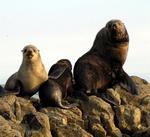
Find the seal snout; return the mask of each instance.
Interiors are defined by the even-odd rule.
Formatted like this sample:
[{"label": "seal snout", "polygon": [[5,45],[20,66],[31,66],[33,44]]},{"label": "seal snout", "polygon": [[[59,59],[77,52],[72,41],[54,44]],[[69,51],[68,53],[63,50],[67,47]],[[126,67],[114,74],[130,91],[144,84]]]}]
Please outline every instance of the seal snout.
[{"label": "seal snout", "polygon": [[112,28],[111,28],[113,32],[119,33],[124,32],[124,25],[120,22],[115,22],[113,23],[112,24]]},{"label": "seal snout", "polygon": [[32,49],[31,49],[27,50],[28,55],[29,54],[32,54],[33,50],[32,52]]},{"label": "seal snout", "polygon": [[34,54],[32,50],[30,49],[29,48],[26,52],[26,56],[30,59],[34,56]]},{"label": "seal snout", "polygon": [[34,46],[32,45],[28,45],[25,47],[24,48],[22,51],[25,56],[29,58],[31,58],[40,51]]},{"label": "seal snout", "polygon": [[106,25],[106,26],[109,30],[116,31],[120,31],[124,29],[124,25],[122,21],[118,20],[113,20],[109,21]]},{"label": "seal snout", "polygon": [[36,53],[37,50],[33,47],[29,46],[25,47],[23,50],[23,54],[29,59],[33,58],[33,57]]},{"label": "seal snout", "polygon": [[111,20],[106,24],[106,28],[108,32],[109,36],[111,40],[116,42],[125,41],[129,41],[128,33],[127,32],[125,26],[123,22],[119,20]]}]

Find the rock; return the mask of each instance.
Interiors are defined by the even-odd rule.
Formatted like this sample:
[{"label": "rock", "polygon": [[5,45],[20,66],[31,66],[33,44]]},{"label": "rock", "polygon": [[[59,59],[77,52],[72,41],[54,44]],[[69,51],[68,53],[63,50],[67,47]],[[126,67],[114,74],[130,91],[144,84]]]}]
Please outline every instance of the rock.
[{"label": "rock", "polygon": [[32,103],[29,99],[21,98],[22,97],[17,97],[15,104],[15,113],[17,120],[22,121],[23,117],[27,114],[36,112],[36,110]]},{"label": "rock", "polygon": [[122,130],[126,130],[134,132],[135,131],[139,130],[141,127],[141,113],[140,109],[134,106],[130,105],[121,105],[118,107],[116,107],[116,115],[118,123],[119,128]]},{"label": "rock", "polygon": [[150,137],[150,127],[145,129],[135,132],[137,133],[134,133],[132,137]]},{"label": "rock", "polygon": [[106,133],[108,133],[106,131],[100,123],[100,117],[94,116],[90,116],[90,114],[87,118],[87,120],[88,124],[87,122],[88,126],[87,124],[88,129],[90,132],[91,133],[95,136],[93,137],[100,137],[98,136],[102,137],[106,137]]},{"label": "rock", "polygon": [[52,133],[53,137],[93,137],[91,134],[87,132],[79,126],[75,124],[69,124],[71,125],[59,127],[53,130]]},{"label": "rock", "polygon": [[25,99],[20,97],[17,97],[13,95],[9,95],[11,96],[5,96],[0,98],[0,115],[2,115],[5,119],[14,121],[18,121],[18,122],[22,120],[24,115],[31,112],[36,112],[36,109],[35,109],[30,101],[30,100]]},{"label": "rock", "polygon": [[14,108],[16,97],[16,96],[11,95],[9,96],[0,97],[0,115],[2,115],[5,119],[10,120],[12,120],[16,118],[15,114],[14,113]]},{"label": "rock", "polygon": [[[115,126],[114,121],[114,111],[112,109],[111,105],[105,102],[105,101],[98,97],[94,96],[90,96],[89,98],[89,102],[82,102],[83,120],[84,118],[89,128],[88,130],[92,133],[96,134],[96,136],[105,136],[107,134],[116,137],[122,137],[122,134],[120,130]],[[94,129],[96,128],[90,128],[95,126],[94,125],[99,125],[100,128],[98,132]]]},{"label": "rock", "polygon": [[81,127],[84,127],[84,121],[82,119],[82,114],[81,110],[76,107],[71,109],[62,109],[53,107],[49,107],[47,108],[41,109],[41,113],[42,112],[48,115],[50,124],[51,126],[51,130],[54,130],[59,127],[66,126],[71,124],[75,124]]},{"label": "rock", "polygon": [[23,127],[25,130],[25,134],[26,136],[39,137],[51,137],[50,128],[48,116],[40,112],[36,112],[34,113],[26,114],[23,119],[21,123]]},{"label": "rock", "polygon": [[115,85],[115,86],[96,96],[89,96],[89,101],[83,101],[75,98],[69,97],[67,99],[63,100],[63,104],[74,103],[79,103],[78,107],[73,108],[69,109],[61,109],[57,107],[52,107],[42,108],[39,99],[33,98],[29,99],[18,97],[14,95],[11,95],[0,97],[0,137],[56,137],[142,137],[150,137],[150,84],[146,81],[138,77],[132,77],[140,91],[140,95],[133,95],[120,87],[119,85]]},{"label": "rock", "polygon": [[8,121],[6,120],[1,116],[0,117],[0,137],[22,137],[20,132],[16,130],[15,130],[10,126]]}]

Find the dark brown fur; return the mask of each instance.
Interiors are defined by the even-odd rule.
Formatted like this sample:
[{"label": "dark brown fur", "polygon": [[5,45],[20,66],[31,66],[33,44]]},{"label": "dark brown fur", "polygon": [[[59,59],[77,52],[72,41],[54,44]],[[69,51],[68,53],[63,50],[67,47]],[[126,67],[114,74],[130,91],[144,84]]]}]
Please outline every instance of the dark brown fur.
[{"label": "dark brown fur", "polygon": [[62,98],[66,97],[68,93],[68,92],[72,92],[72,86],[73,84],[72,79],[72,75],[71,71],[72,67],[70,61],[66,59],[61,59],[63,60],[59,60],[56,64],[53,65],[49,71],[48,76],[49,74],[49,79],[44,83],[42,85],[39,90],[39,94],[40,100],[43,106],[56,106],[61,108],[68,109],[77,106],[77,104],[63,105],[62,104]]},{"label": "dark brown fur", "polygon": [[61,88],[62,88],[62,94],[64,99],[68,94],[71,95],[73,90],[73,84],[72,71],[71,73],[72,67],[71,62],[67,59],[63,59],[59,60],[56,64],[52,65],[52,66],[49,71],[48,74],[49,78],[53,80],[58,83]]},{"label": "dark brown fur", "polygon": [[110,20],[106,25],[106,26],[99,31],[95,39],[94,43],[92,47],[89,51],[79,58],[75,64],[74,71],[74,75],[76,86],[75,85],[76,91],[81,92],[87,93],[88,92],[97,92],[97,90],[101,90],[105,89],[111,85],[118,83],[133,94],[138,94],[138,91],[134,83],[130,77],[124,71],[122,67],[126,59],[128,50],[129,38],[127,31],[123,23],[119,20]]}]

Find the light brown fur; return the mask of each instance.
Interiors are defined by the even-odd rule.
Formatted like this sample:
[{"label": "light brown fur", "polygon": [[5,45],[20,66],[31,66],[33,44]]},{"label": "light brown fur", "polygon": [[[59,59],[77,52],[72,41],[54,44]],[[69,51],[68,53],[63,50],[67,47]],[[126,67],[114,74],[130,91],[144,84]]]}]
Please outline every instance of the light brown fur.
[{"label": "light brown fur", "polygon": [[21,65],[18,71],[19,72],[14,73],[7,81],[5,87],[5,89],[9,90],[13,90],[19,87],[20,89],[20,93],[18,93],[22,96],[30,96],[34,95],[37,91],[40,85],[48,79],[48,75],[42,62],[39,51],[35,46],[31,45],[28,45],[22,50],[23,54],[23,60]]}]

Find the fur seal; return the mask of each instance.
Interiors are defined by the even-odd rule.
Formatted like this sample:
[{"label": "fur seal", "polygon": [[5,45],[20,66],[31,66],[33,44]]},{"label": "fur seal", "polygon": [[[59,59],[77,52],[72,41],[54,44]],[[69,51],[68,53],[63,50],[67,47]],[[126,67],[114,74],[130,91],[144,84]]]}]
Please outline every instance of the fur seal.
[{"label": "fur seal", "polygon": [[106,25],[106,26],[99,31],[96,37],[92,47],[91,49],[77,60],[74,67],[74,72],[75,86],[76,92],[81,93],[97,93],[97,91],[104,90],[110,86],[111,86],[117,83],[121,83],[119,84],[128,91],[129,91],[133,94],[139,94],[139,92],[135,84],[125,71],[124,71],[122,67],[125,62],[127,55],[128,51],[129,39],[128,33],[125,26],[123,22],[119,20],[110,20]]},{"label": "fur seal", "polygon": [[56,64],[52,65],[52,66],[49,71],[48,73],[48,77],[56,82],[61,86],[62,90],[62,95],[64,99],[68,94],[71,95],[73,91],[73,81],[72,70],[72,66],[71,62],[67,59],[63,59],[59,60]]},{"label": "fur seal", "polygon": [[43,107],[44,106],[57,106],[61,108],[68,109],[77,106],[77,104],[63,105],[62,102],[62,98],[65,98],[68,94],[68,92],[72,92],[73,87],[72,89],[73,84],[72,79],[72,71],[71,73],[72,66],[70,61],[66,59],[62,59],[60,60],[50,68],[49,73],[48,72],[49,79],[40,86],[39,91],[39,95],[40,101]]},{"label": "fur seal", "polygon": [[28,45],[24,47],[22,51],[23,53],[23,60],[21,65],[18,71],[11,76],[10,76],[5,85],[5,89],[10,91],[16,89],[16,88],[18,89],[19,87],[20,91],[19,96],[25,96],[30,97],[35,94],[38,90],[38,89],[42,83],[46,81],[48,79],[48,75],[42,62],[41,57],[39,51],[35,46],[32,45]]}]

